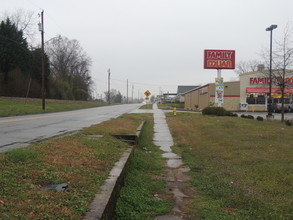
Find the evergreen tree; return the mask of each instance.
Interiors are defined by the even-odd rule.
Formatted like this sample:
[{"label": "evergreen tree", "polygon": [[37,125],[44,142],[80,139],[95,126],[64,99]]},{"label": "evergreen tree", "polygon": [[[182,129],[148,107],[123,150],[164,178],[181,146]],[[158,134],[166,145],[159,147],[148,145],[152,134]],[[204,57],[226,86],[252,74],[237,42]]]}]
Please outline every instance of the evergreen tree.
[{"label": "evergreen tree", "polygon": [[29,52],[28,45],[26,40],[23,36],[23,32],[17,29],[17,28],[7,17],[6,21],[2,21],[0,25],[0,73],[4,74],[3,81],[4,84],[7,84],[8,80],[8,73],[18,67],[23,70],[26,70],[28,67],[28,62]]}]

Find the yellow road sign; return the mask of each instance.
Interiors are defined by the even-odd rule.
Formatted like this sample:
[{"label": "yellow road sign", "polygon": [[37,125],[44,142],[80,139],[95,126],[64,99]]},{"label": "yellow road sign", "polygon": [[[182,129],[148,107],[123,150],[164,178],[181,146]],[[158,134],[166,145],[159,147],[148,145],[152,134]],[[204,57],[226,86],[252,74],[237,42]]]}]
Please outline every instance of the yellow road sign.
[{"label": "yellow road sign", "polygon": [[149,100],[149,97],[147,96],[146,95],[145,100]]},{"label": "yellow road sign", "polygon": [[152,94],[147,90],[144,94],[148,97],[149,96]]}]

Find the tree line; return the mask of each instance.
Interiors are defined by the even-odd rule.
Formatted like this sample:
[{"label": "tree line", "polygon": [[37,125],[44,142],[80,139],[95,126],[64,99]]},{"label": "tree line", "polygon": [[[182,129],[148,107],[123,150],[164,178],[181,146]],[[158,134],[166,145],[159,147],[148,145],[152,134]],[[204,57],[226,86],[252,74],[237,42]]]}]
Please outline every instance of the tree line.
[{"label": "tree line", "polygon": [[[30,26],[31,19],[26,19],[25,21],[21,21],[22,16],[18,15],[8,16],[1,20],[0,27],[0,96],[26,97],[41,98],[42,72],[42,52],[40,47],[35,47],[27,40],[30,35],[29,30],[24,29]],[[45,88],[46,98],[77,100],[87,100],[91,99],[91,89],[93,82],[90,74],[91,60],[77,40],[68,39],[67,37],[58,36],[48,41],[45,45],[45,54],[44,58],[45,68]]]}]

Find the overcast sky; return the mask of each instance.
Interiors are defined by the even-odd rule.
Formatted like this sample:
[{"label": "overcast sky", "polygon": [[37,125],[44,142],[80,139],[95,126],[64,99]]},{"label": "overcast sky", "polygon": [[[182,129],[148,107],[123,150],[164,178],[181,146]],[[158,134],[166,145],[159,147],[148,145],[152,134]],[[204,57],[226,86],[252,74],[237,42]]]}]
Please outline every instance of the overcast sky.
[{"label": "overcast sky", "polygon": [[[59,34],[78,41],[93,61],[91,72],[95,85],[96,94],[100,94],[107,90],[107,69],[111,68],[111,87],[120,90],[122,94],[126,96],[126,80],[129,79],[129,97],[134,84],[134,98],[148,89],[152,94],[158,95],[160,91],[165,92],[177,92],[177,85],[202,85],[213,82],[217,74],[217,70],[204,70],[203,65],[203,49],[224,49],[236,51],[236,61],[246,61],[252,59],[260,59],[258,53],[269,46],[269,33],[264,29],[272,24],[277,24],[278,28],[273,33],[275,39],[281,38],[285,25],[293,20],[293,0],[287,0],[82,0],[1,0],[0,13],[11,12],[18,8],[33,11],[37,14],[44,9],[45,41]],[[222,70],[224,81],[236,80],[237,76],[233,70]]]}]

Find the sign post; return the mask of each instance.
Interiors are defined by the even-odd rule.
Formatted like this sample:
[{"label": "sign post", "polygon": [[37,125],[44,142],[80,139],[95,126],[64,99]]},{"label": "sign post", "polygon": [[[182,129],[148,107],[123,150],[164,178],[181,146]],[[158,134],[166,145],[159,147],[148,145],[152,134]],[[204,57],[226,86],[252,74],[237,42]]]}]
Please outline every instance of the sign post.
[{"label": "sign post", "polygon": [[224,69],[235,69],[235,51],[233,50],[204,50],[204,69],[217,69],[217,76],[215,84],[215,102],[218,106],[222,106],[224,102],[224,86],[223,79],[221,75],[221,70]]},{"label": "sign post", "polygon": [[147,97],[144,99],[149,100],[149,97],[151,94],[149,91],[150,90],[145,91],[144,95]]},{"label": "sign post", "polygon": [[216,78],[215,89],[215,102],[218,106],[219,107],[223,105],[224,99],[224,89],[223,78],[219,77],[221,78]]}]

